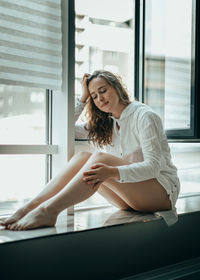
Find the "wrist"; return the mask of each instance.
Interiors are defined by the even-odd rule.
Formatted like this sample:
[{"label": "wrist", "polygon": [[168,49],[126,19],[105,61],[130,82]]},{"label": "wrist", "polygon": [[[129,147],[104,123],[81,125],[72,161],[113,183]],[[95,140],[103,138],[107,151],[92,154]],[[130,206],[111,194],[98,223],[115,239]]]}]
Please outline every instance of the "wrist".
[{"label": "wrist", "polygon": [[79,99],[80,102],[82,103],[86,103],[87,100],[89,96],[87,95],[88,96],[82,95]]},{"label": "wrist", "polygon": [[82,97],[78,100],[82,103],[85,103],[86,102],[85,98]]},{"label": "wrist", "polygon": [[117,179],[120,179],[120,176],[119,171],[117,167],[112,167],[112,175],[114,176],[111,176]]}]

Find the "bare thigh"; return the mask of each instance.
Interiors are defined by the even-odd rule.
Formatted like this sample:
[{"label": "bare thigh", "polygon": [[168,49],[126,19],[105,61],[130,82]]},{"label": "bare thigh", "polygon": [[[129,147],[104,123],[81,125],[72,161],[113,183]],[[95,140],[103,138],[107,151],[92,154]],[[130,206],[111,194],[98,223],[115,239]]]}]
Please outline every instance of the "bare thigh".
[{"label": "bare thigh", "polygon": [[149,212],[162,211],[166,211],[171,209],[171,203],[168,195],[166,191],[160,184],[156,179],[152,179],[144,181],[135,183],[120,183],[113,180],[109,180],[105,182],[106,186],[113,191],[122,199],[133,209],[142,212]]},{"label": "bare thigh", "polygon": [[[168,195],[166,191],[162,185],[154,178],[152,179],[134,183],[122,183],[114,179],[110,179],[106,180],[103,184],[113,192],[124,202],[130,207],[138,211],[145,212],[151,212],[169,210],[171,209],[171,203]],[[103,153],[97,153],[91,156],[90,160],[95,163],[104,163],[112,166],[127,165],[131,163],[126,160],[122,159],[109,154]]]},{"label": "bare thigh", "polygon": [[116,207],[122,210],[131,210],[132,208],[118,195],[112,190],[110,188],[103,184],[102,183],[98,189],[98,193],[102,196],[110,203]]}]

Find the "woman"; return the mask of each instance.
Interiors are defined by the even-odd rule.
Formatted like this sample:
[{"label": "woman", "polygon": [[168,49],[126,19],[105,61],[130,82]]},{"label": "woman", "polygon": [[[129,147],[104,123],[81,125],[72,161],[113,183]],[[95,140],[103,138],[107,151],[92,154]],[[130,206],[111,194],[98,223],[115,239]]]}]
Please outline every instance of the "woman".
[{"label": "woman", "polygon": [[101,148],[105,148],[106,152],[97,152],[93,154],[88,152],[81,152],[73,156],[64,169],[52,180],[47,185],[43,191],[26,205],[21,208],[13,215],[0,224],[11,230],[24,230],[48,226],[54,226],[56,222],[58,214],[65,209],[82,201],[87,199],[97,191],[112,204],[121,209],[126,210],[133,210],[145,212],[166,211],[175,209],[175,205],[179,192],[180,186],[176,167],[172,164],[170,152],[167,141],[160,118],[148,106],[136,101],[130,102],[128,95],[119,78],[110,72],[101,70],[103,71],[96,71],[91,75],[85,74],[82,81],[82,95],[76,107],[76,115],[78,116],[86,105],[88,122],[86,126],[76,126],[76,131],[78,136],[87,135],[95,144]]}]

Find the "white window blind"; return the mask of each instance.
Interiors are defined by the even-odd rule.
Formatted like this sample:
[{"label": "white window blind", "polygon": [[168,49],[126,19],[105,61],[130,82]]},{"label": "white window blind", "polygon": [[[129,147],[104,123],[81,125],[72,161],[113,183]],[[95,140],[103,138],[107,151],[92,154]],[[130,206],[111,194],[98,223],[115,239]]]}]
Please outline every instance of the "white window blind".
[{"label": "white window blind", "polygon": [[32,87],[46,88],[56,90],[61,90],[62,65],[62,49],[61,26],[61,5],[60,0],[0,0],[0,84],[18,85]]}]

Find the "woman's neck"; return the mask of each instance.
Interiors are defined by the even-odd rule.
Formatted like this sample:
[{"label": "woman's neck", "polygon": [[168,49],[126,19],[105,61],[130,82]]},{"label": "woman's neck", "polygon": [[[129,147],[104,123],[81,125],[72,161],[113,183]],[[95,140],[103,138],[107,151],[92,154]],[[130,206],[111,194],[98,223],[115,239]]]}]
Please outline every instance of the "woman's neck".
[{"label": "woman's neck", "polygon": [[128,105],[127,103],[127,105],[121,104],[118,105],[120,106],[116,106],[118,107],[114,110],[113,111],[112,113],[111,111],[112,115],[113,116],[117,119],[119,119],[123,111]]}]

